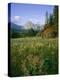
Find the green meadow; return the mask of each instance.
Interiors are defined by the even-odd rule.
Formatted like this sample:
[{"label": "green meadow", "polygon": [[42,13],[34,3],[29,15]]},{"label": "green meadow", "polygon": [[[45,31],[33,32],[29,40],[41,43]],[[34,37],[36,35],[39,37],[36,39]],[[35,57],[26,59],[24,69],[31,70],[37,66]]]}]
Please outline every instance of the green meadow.
[{"label": "green meadow", "polygon": [[47,39],[38,37],[27,37],[23,38],[17,38],[11,39],[11,51],[10,56],[11,54],[10,59],[11,57],[10,61],[11,60],[10,62],[11,66],[10,64],[11,72],[10,70],[11,76],[24,76],[39,75],[44,75],[53,74],[57,74],[58,72],[58,40],[57,38],[53,38],[49,39],[51,38]]}]

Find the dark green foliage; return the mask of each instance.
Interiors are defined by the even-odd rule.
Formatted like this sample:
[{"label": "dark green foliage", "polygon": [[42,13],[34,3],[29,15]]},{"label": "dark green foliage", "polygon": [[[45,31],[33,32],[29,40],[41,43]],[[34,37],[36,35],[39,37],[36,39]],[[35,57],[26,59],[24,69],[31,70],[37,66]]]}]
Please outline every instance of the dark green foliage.
[{"label": "dark green foliage", "polygon": [[55,6],[53,11],[54,23],[54,25],[55,23],[57,27],[58,25],[58,6]]},{"label": "dark green foliage", "polygon": [[27,35],[28,34],[31,36],[36,36],[36,35],[38,31],[36,31],[32,28],[28,31]]},{"label": "dark green foliage", "polygon": [[52,26],[53,24],[53,16],[54,15],[50,14],[49,21],[49,25]]},{"label": "dark green foliage", "polygon": [[37,36],[35,35],[39,32],[37,31],[35,31],[32,27],[31,29],[21,32],[16,32],[15,30],[11,31],[11,38],[17,38],[24,37],[28,37]]},{"label": "dark green foliage", "polygon": [[11,32],[10,37],[12,38],[16,38],[20,37],[20,36],[19,32],[15,32],[14,30],[12,31]]},{"label": "dark green foliage", "polygon": [[53,18],[55,30],[58,36],[58,6],[55,6],[53,12],[54,16],[53,14],[54,20]]}]

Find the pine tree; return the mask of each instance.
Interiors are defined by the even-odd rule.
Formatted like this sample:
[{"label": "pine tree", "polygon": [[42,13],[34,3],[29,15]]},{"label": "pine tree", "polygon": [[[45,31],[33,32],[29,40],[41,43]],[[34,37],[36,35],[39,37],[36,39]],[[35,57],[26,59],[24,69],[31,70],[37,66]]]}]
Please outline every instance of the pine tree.
[{"label": "pine tree", "polygon": [[45,24],[48,24],[48,12],[46,12],[46,17]]},{"label": "pine tree", "polygon": [[53,19],[54,22],[54,25],[57,32],[58,30],[58,6],[55,6],[53,12],[54,21]]},{"label": "pine tree", "polygon": [[54,15],[50,14],[49,19],[49,25],[52,26],[53,26],[53,16]]}]

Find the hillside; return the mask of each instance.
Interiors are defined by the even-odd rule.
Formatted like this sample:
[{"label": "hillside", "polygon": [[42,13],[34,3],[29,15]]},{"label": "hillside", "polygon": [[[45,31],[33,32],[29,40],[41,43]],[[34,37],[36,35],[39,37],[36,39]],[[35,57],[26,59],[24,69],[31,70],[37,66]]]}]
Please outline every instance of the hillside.
[{"label": "hillside", "polygon": [[10,22],[8,24],[8,28],[9,26],[11,31],[20,32],[23,30],[23,26],[22,25],[18,25],[14,23]]},{"label": "hillside", "polygon": [[52,38],[56,37],[56,32],[53,26],[49,26],[45,28],[44,28],[41,33],[41,36],[47,38]]}]

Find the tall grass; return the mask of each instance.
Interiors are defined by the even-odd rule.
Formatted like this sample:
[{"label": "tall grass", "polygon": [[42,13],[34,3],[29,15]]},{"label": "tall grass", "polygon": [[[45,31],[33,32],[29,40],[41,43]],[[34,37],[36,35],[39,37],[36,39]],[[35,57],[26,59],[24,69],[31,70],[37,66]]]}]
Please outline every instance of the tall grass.
[{"label": "tall grass", "polygon": [[31,37],[29,38],[27,37],[25,38],[11,39],[11,55],[10,53],[11,57],[10,56],[11,60],[11,64],[10,62],[11,66],[10,65],[11,69],[11,73],[10,71],[11,75],[12,76],[23,76],[34,75],[38,75],[53,74],[57,74],[58,72],[58,39],[42,39],[38,37]]}]

